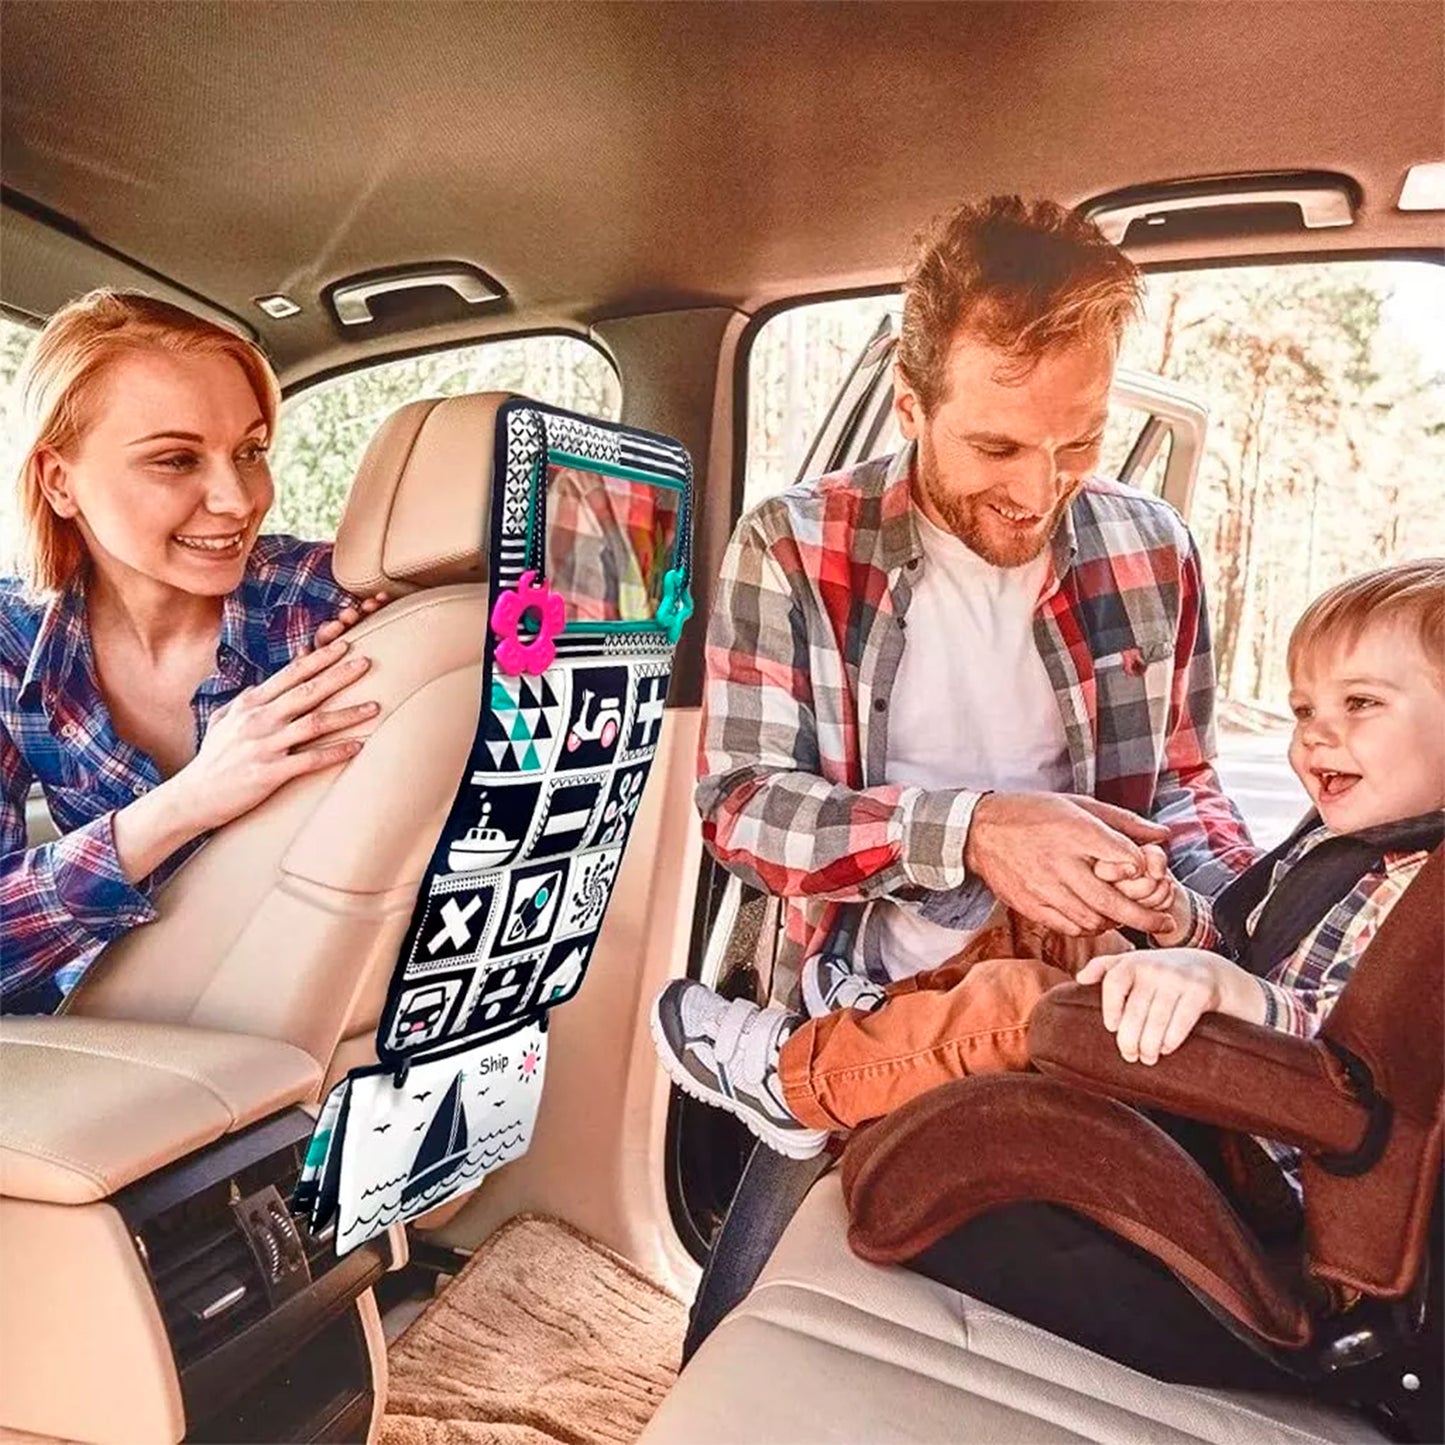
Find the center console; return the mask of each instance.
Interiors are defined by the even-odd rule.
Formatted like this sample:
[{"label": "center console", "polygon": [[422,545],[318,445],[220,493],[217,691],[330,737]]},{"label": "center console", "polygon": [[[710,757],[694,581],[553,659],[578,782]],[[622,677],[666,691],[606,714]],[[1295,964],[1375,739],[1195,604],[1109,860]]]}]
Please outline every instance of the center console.
[{"label": "center console", "polygon": [[329,1232],[313,1238],[287,1208],[312,1128],[312,1117],[296,1105],[316,1093],[320,1070],[308,1054],[276,1041],[171,1026],[62,1018],[0,1019],[0,1426],[30,1435],[87,1442],[268,1441],[366,1441],[377,1410],[385,1361],[370,1287],[397,1261],[385,1236],[337,1259]]}]

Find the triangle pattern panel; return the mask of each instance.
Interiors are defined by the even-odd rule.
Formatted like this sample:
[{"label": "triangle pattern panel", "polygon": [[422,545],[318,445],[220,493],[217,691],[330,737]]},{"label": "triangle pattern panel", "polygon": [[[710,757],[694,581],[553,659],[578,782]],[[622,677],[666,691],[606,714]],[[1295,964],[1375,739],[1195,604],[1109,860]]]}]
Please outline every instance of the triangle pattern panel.
[{"label": "triangle pattern panel", "polygon": [[491,691],[491,706],[482,722],[482,740],[489,769],[499,773],[540,772],[551,758],[564,714],[563,694],[559,680],[544,674],[539,677],[522,676],[515,678],[494,675]]}]

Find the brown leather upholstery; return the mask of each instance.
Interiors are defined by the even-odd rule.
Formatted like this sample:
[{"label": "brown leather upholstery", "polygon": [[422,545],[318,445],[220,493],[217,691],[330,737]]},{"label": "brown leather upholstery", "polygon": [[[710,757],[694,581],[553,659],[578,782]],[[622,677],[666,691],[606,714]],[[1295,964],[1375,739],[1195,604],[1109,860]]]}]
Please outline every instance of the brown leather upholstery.
[{"label": "brown leather upholstery", "polygon": [[1225,1200],[1186,1151],[1137,1112],[1122,1104],[1036,1075],[1003,1074],[966,1079],[937,1088],[857,1135],[844,1153],[843,1185],[850,1212],[849,1244],[860,1257],[878,1264],[910,1261],[951,1231],[998,1206],[1022,1200],[1044,1200],[1075,1210],[1141,1246],[1277,1345],[1296,1348],[1309,1338],[1309,1320],[1286,1280],[1264,1258]]},{"label": "brown leather upholstery", "polygon": [[1035,1066],[1054,1078],[1131,1103],[1152,1106],[1231,1130],[1270,1133],[1285,1143],[1334,1151],[1353,1150],[1365,1131],[1368,1114],[1351,1092],[1339,1063],[1326,1051],[1292,1035],[1219,1015],[1205,1015],[1181,1049],[1148,1068],[1123,1060],[1113,1036],[1103,1026],[1099,987],[1070,984],[1051,991],[1036,1009],[1029,1028],[1029,1052]]},{"label": "brown leather upholstery", "polygon": [[336,705],[372,698],[382,706],[373,735],[352,763],[286,785],[254,811],[224,828],[156,894],[159,921],[133,931],[106,950],[68,1002],[71,1014],[184,1024],[283,1040],[327,1067],[341,1039],[365,1039],[374,1026],[420,882],[474,739],[486,618],[485,560],[495,417],[505,393],[416,402],[385,422],[366,454],[341,524],[334,563],[338,578],[352,591],[408,593],[351,631],[353,649],[373,662],[368,674],[334,700]]},{"label": "brown leather upholstery", "polygon": [[1376,1088],[1392,1105],[1391,1133],[1378,1165],[1356,1176],[1329,1173],[1308,1156],[1302,1170],[1310,1267],[1314,1275],[1374,1295],[1401,1297],[1416,1279],[1427,1244],[1432,1201],[1440,1182],[1442,1137],[1445,1132],[1445,851],[1438,848],[1383,924],[1322,1031],[1323,1038],[1348,1049],[1369,1068]]}]

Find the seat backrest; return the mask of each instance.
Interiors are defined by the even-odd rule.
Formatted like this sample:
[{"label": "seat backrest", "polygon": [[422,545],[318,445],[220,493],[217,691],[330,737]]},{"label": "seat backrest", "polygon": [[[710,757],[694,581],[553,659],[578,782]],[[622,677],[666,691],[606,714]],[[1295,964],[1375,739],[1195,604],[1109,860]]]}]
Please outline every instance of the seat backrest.
[{"label": "seat backrest", "polygon": [[350,764],[291,782],[252,812],[223,828],[155,896],[160,919],[127,935],[105,951],[70,1000],[71,1011],[95,1016],[184,1023],[281,1039],[330,1065],[339,1041],[355,1036],[366,1051],[426,866],[468,756],[476,725],[487,603],[487,544],[496,414],[507,393],[412,402],[386,420],[365,455],[339,530],[334,561],[338,581],[360,596],[384,589],[398,599],[351,631],[352,648],[373,666],[332,705],[371,699],[381,704],[374,734]]}]

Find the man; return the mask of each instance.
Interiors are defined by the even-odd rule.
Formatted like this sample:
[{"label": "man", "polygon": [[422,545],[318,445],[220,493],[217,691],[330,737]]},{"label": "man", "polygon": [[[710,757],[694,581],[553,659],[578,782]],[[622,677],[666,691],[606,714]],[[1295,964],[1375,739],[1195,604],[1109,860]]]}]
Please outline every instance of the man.
[{"label": "man", "polygon": [[[698,802],[709,847],[728,869],[789,901],[779,970],[786,979],[833,938],[847,905],[868,903],[847,973],[813,968],[810,1012],[844,1009],[877,979],[904,979],[960,953],[1001,903],[1032,922],[1072,938],[1122,925],[1149,932],[1165,921],[1097,876],[1144,875],[1143,843],[1165,842],[1174,876],[1210,896],[1253,859],[1248,833],[1212,771],[1214,677],[1197,550],[1177,514],[1161,501],[1093,477],[1120,340],[1140,301],[1137,269],[1089,223],[1056,204],[998,197],[944,215],[924,235],[906,283],[894,406],[908,446],[897,455],[803,484],[767,501],[741,520],[726,555],[710,626]],[[673,988],[658,1002],[657,1039],[672,1077],[806,1154],[822,1143],[784,1107],[776,1071],[788,1028],[780,1016],[713,1006],[705,990]]]}]

